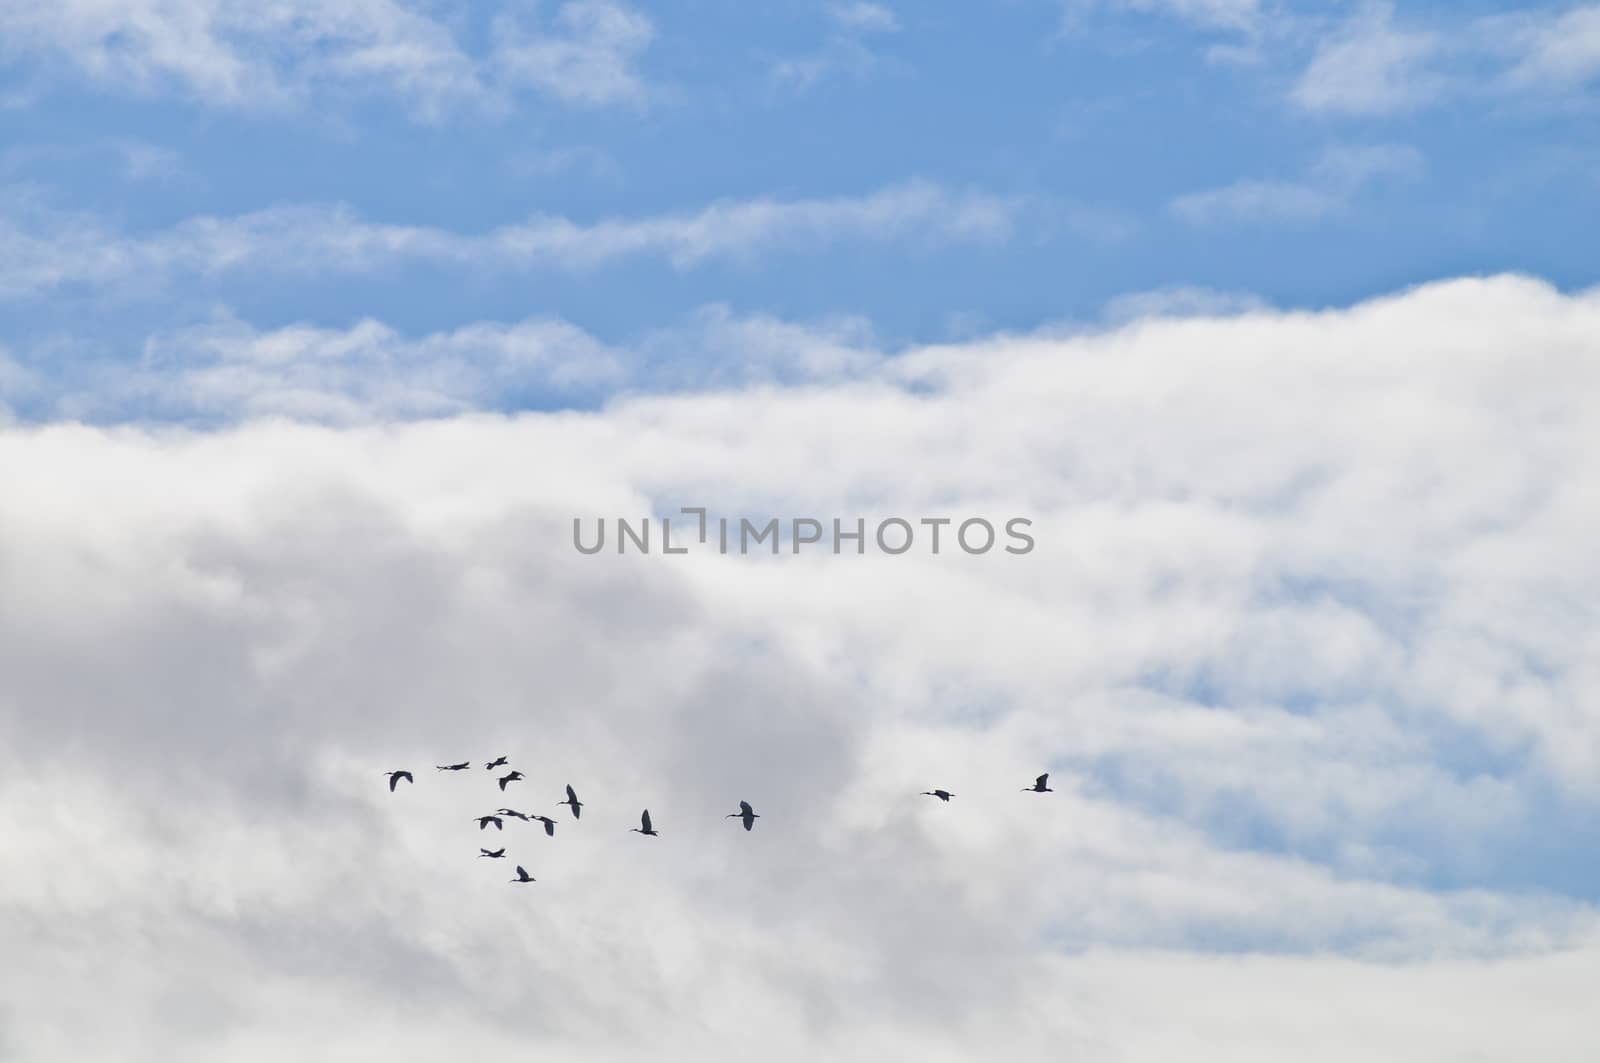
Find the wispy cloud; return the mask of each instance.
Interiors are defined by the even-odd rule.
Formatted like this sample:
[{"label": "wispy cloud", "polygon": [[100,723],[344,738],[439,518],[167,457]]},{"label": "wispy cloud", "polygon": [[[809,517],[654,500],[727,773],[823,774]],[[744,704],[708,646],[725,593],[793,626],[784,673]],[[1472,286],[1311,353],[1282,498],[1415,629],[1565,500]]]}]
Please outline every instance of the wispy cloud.
[{"label": "wispy cloud", "polygon": [[1095,13],[1128,13],[1172,18],[1196,27],[1212,30],[1256,32],[1265,16],[1261,0],[1061,0],[1069,26],[1082,28]]},{"label": "wispy cloud", "polygon": [[1427,64],[1442,48],[1441,38],[1435,33],[1402,29],[1394,23],[1392,4],[1369,5],[1329,41],[1321,45],[1293,89],[1292,100],[1307,110],[1352,114],[1390,114],[1424,105],[1440,96],[1444,82]]},{"label": "wispy cloud", "polygon": [[1513,98],[1530,94],[1564,94],[1581,90],[1600,73],[1600,3],[1567,8],[1535,7],[1514,13],[1472,17],[1446,9],[1425,20],[1404,21],[1392,2],[1372,0],[1318,47],[1290,94],[1294,103],[1305,110],[1336,115],[1385,116],[1412,111],[1458,99]]},{"label": "wispy cloud", "polygon": [[824,79],[842,74],[863,77],[875,69],[881,60],[868,41],[869,37],[899,32],[901,27],[898,18],[892,9],[878,3],[856,2],[830,4],[824,12],[833,25],[823,46],[812,53],[780,59],[771,64],[771,78],[780,85],[800,91],[808,90]]},{"label": "wispy cloud", "polygon": [[473,235],[438,228],[366,221],[346,207],[296,206],[223,217],[196,217],[157,233],[132,237],[110,231],[91,216],[53,214],[33,206],[0,218],[0,237],[11,252],[0,265],[0,297],[16,298],[73,284],[104,285],[126,280],[147,285],[178,273],[210,275],[249,270],[293,271],[302,274],[372,271],[405,262],[439,262],[462,267],[583,270],[630,258],[657,257],[682,270],[713,260],[751,260],[780,249],[817,249],[847,241],[925,243],[995,243],[1009,238],[1025,203],[974,191],[956,191],[926,181],[910,181],[859,197],[729,200],[696,210],[634,219],[615,218],[586,223],[542,215]]},{"label": "wispy cloud", "polygon": [[531,85],[545,94],[570,103],[594,106],[621,102],[640,103],[646,98],[646,87],[634,67],[653,39],[654,30],[649,18],[612,0],[573,0],[559,8],[554,20],[558,33],[526,28],[516,17],[503,14],[495,20],[492,66],[506,85]]},{"label": "wispy cloud", "polygon": [[302,323],[268,329],[256,328],[225,309],[204,322],[152,335],[143,341],[138,358],[126,358],[119,350],[60,340],[42,343],[23,356],[0,347],[0,399],[33,422],[68,418],[100,423],[159,421],[210,424],[271,415],[336,426],[401,421],[556,404],[588,406],[625,391],[662,392],[772,385],[837,383],[867,377],[882,366],[885,358],[868,321],[850,316],[798,323],[766,314],[739,314],[723,304],[711,304],[671,326],[655,328],[622,345],[607,344],[573,323],[549,317],[514,322],[480,321],[445,331],[410,336],[370,317],[342,327]]},{"label": "wispy cloud", "polygon": [[1333,147],[1325,151],[1302,178],[1294,180],[1245,179],[1222,187],[1181,195],[1170,202],[1169,210],[1187,222],[1200,225],[1233,222],[1313,222],[1344,209],[1364,187],[1383,177],[1410,181],[1421,174],[1423,163],[1421,154],[1407,145],[1384,144]]},{"label": "wispy cloud", "polygon": [[851,3],[834,3],[829,8],[829,15],[842,27],[861,32],[897,32],[901,27],[893,10],[881,4],[859,1]]},{"label": "wispy cloud", "polygon": [[420,119],[435,120],[462,107],[502,109],[522,86],[566,103],[592,105],[639,100],[644,88],[632,65],[652,40],[650,21],[614,0],[569,0],[542,26],[520,13],[530,6],[516,2],[495,19],[493,51],[480,56],[467,50],[451,24],[436,17],[431,5],[398,0],[367,0],[355,5],[292,0],[264,4],[238,0],[201,0],[179,4],[153,0],[67,0],[46,4],[0,0],[0,54],[14,66],[68,73],[100,87],[152,95],[175,93],[208,106],[254,109],[295,108],[328,91],[395,97],[405,102]]}]

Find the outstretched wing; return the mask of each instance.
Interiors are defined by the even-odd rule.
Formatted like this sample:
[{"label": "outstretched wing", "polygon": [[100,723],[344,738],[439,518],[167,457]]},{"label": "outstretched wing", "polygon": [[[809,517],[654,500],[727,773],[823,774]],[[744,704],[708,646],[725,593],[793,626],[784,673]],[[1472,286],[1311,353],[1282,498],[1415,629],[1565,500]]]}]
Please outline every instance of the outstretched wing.
[{"label": "outstretched wing", "polygon": [[568,801],[574,804],[578,803],[578,798],[573,787],[569,783],[566,787],[566,792],[568,799]]},{"label": "outstretched wing", "polygon": [[548,818],[543,818],[542,820],[546,834],[549,836],[553,837],[555,830],[555,820]]},{"label": "outstretched wing", "polygon": [[650,814],[647,810],[643,810],[641,818],[642,829],[646,832],[653,830]]},{"label": "outstretched wing", "polygon": [[1048,772],[1037,777],[1035,785],[1037,789],[1042,789],[1046,787],[1049,776]]},{"label": "outstretched wing", "polygon": [[748,817],[753,814],[753,807],[746,801],[741,800],[740,803],[741,816]]}]

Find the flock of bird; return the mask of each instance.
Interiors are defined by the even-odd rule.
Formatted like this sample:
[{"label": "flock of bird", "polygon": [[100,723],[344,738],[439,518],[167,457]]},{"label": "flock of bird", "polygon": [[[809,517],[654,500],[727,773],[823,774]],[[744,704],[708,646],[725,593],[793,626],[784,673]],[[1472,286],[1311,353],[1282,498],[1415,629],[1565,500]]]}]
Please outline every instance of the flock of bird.
[{"label": "flock of bird", "polygon": [[[555,837],[556,821],[548,816],[524,813],[515,809],[502,807],[492,813],[474,817],[481,832],[492,826],[497,830],[504,830],[504,818],[541,823],[547,836]],[[756,819],[761,818],[748,801],[739,800],[739,810],[724,817],[740,819],[746,832],[752,830]],[[558,803],[569,807],[573,820],[580,819],[583,805],[572,785],[566,784],[566,800]],[[401,769],[387,772],[389,792],[394,793],[401,780],[414,785],[412,771]],[[649,809],[641,812],[640,827],[630,828],[631,832],[653,837],[660,833],[654,828]],[[497,778],[499,790],[504,793],[508,784],[526,779],[522,772],[513,769]],[[1053,793],[1048,784],[1049,773],[1038,775],[1032,786],[1022,788],[1024,792]],[[524,884],[536,881],[522,865],[516,865],[516,878],[509,880],[512,884]],[[480,848],[479,858],[501,859],[506,857],[506,847],[495,849]],[[470,770],[471,761],[436,766],[436,771],[455,772]],[[943,788],[921,792],[947,803],[957,795]],[[508,767],[508,757],[501,756],[486,763],[485,770]]]}]

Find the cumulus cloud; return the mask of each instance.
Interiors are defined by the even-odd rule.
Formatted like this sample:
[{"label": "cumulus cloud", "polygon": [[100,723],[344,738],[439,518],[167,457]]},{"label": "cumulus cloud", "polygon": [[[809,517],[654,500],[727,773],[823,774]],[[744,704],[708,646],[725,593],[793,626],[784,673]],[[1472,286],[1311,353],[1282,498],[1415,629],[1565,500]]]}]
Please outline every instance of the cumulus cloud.
[{"label": "cumulus cloud", "polygon": [[436,16],[432,5],[398,0],[363,0],[359,3],[332,5],[295,0],[266,4],[224,0],[176,3],[165,0],[72,0],[42,5],[19,0],[0,1],[0,55],[17,65],[36,66],[44,61],[100,87],[150,94],[175,92],[209,106],[261,109],[298,107],[333,90],[397,97],[422,118],[434,120],[463,106],[498,107],[522,85],[564,102],[589,105],[638,100],[644,88],[633,66],[652,38],[650,21],[613,0],[569,0],[544,24],[534,24],[513,4],[494,20],[495,45],[489,55],[475,55],[462,45],[458,27]]},{"label": "cumulus cloud", "polygon": [[0,237],[11,251],[0,267],[0,298],[20,298],[68,286],[157,285],[176,275],[210,276],[241,271],[293,271],[301,275],[373,272],[406,263],[433,263],[480,269],[590,269],[628,258],[655,257],[685,270],[712,260],[748,260],[777,249],[813,249],[844,241],[947,242],[994,242],[1007,239],[1024,204],[1017,200],[913,179],[863,195],[822,198],[722,200],[696,210],[638,218],[609,218],[587,223],[544,214],[479,233],[462,233],[440,228],[368,221],[346,206],[283,206],[231,216],[197,216],[155,233],[131,235],[110,230],[94,216],[48,211],[36,202],[14,197],[10,211],[0,217]]},{"label": "cumulus cloud", "polygon": [[[1452,281],[1322,314],[1230,307],[1228,316],[1163,316],[1072,336],[1000,336],[855,362],[872,337],[850,321],[832,325],[835,358],[806,380],[620,398],[591,413],[448,416],[351,428],[253,416],[209,431],[55,424],[0,428],[0,707],[0,908],[10,960],[0,971],[0,1044],[19,1059],[114,1058],[135,1044],[168,1058],[481,1054],[513,1047],[584,1059],[631,1059],[652,1048],[703,1059],[1056,1057],[1237,1059],[1458,1058],[1469,1049],[1576,1059],[1590,1043],[1580,1000],[1600,966],[1594,904],[1529,855],[1591,839],[1600,739],[1593,601],[1600,298],[1503,276]],[[571,517],[665,515],[687,504],[729,515],[1032,516],[1038,547],[1029,555],[578,556]],[[568,781],[591,803],[552,840],[515,822],[498,835],[541,881],[519,893],[477,849],[471,816],[503,803],[549,811]],[[372,324],[343,333],[228,331],[210,341],[250,366],[340,358],[385,336]],[[506,752],[530,775],[522,793],[503,799],[482,771],[439,776],[430,765]],[[751,835],[720,818],[742,796],[764,814]],[[785,346],[783,323],[721,319]],[[625,833],[647,805],[664,835],[647,841]],[[381,771],[413,767],[417,784],[389,795]],[[949,807],[914,795],[937,784],[958,792]],[[1057,794],[1016,792],[1047,769]]]}]

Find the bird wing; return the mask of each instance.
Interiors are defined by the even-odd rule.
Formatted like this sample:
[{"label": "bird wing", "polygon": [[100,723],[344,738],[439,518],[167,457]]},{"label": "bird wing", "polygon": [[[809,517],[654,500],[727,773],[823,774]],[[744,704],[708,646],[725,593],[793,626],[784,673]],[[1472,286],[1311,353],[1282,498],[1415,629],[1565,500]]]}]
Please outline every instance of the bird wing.
[{"label": "bird wing", "polygon": [[741,814],[745,816],[750,816],[753,812],[752,806],[746,801],[741,800],[740,803]]},{"label": "bird wing", "polygon": [[652,827],[651,818],[648,810],[643,810],[641,818],[641,823],[644,830],[648,832],[653,829]]},{"label": "bird wing", "polygon": [[1045,773],[1037,777],[1035,785],[1039,788],[1044,788],[1047,784],[1049,773]]},{"label": "bird wing", "polygon": [[566,787],[566,792],[569,802],[576,803],[578,802],[578,798],[573,787],[569,783]]},{"label": "bird wing", "polygon": [[752,830],[753,826],[754,814],[747,811],[742,818],[744,828],[748,831]]},{"label": "bird wing", "polygon": [[555,821],[549,818],[541,817],[544,824],[545,831],[547,835],[553,837],[555,830]]}]

